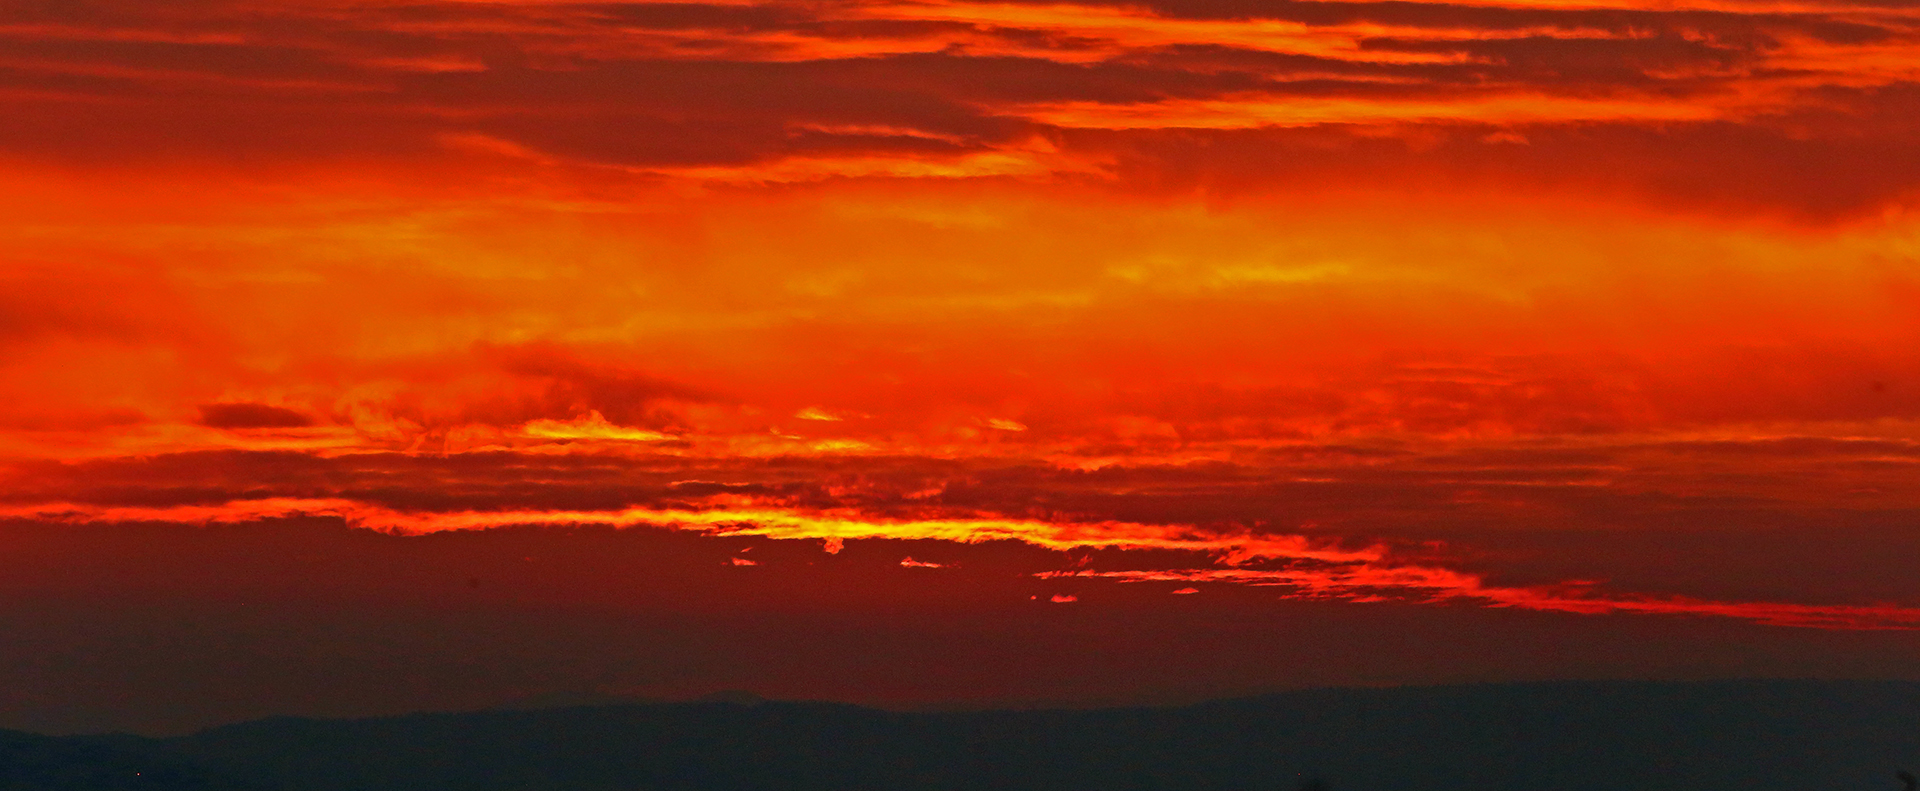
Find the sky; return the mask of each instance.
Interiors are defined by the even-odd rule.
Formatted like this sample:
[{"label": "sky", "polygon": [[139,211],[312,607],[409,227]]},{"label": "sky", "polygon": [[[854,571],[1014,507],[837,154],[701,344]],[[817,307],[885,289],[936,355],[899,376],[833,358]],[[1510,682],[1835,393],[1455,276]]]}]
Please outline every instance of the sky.
[{"label": "sky", "polygon": [[0,728],[173,732],[271,714],[352,716],[566,699],[690,697],[726,690],[912,708],[1172,702],[1310,686],[1617,678],[1920,677],[1920,321],[1920,10],[1893,0],[1385,0],[570,2],[563,0],[13,0],[0,15],[0,630]]}]

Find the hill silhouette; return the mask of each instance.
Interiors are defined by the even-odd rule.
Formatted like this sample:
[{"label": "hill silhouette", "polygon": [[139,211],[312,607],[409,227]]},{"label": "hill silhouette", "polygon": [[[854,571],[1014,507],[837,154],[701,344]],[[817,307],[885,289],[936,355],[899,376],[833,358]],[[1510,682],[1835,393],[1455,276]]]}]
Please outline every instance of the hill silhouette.
[{"label": "hill silhouette", "polygon": [[[394,791],[678,790],[1147,789],[1282,791],[1311,787],[1340,791],[1749,791],[1760,789],[1892,791],[1903,787],[1895,772],[1920,765],[1920,683],[1750,681],[1702,683],[1613,682],[1316,690],[1164,708],[912,713],[808,702],[698,702],[427,714],[355,720],[267,719],[169,739],[111,736],[53,738],[14,733],[2,739],[6,789],[168,788]],[[172,775],[129,781],[124,775],[141,767]]]}]

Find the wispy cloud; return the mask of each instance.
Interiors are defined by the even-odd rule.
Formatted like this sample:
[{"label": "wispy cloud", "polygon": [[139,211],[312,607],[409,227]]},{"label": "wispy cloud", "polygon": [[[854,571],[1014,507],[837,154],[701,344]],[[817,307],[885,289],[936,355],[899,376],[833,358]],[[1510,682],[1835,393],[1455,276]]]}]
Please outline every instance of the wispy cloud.
[{"label": "wispy cloud", "polygon": [[[1842,118],[1887,104],[1877,93],[1913,83],[1920,18],[1891,4],[1700,3],[1302,3],[1249,7],[1179,3],[845,2],[776,6],[718,4],[426,3],[401,10],[381,6],[96,4],[84,11],[32,4],[0,18],[10,53],[0,64],[0,90],[34,105],[33,118],[0,137],[0,150],[81,158],[165,156],[217,161],[241,151],[294,161],[343,155],[468,157],[509,152],[526,160],[721,183],[776,183],[834,178],[1072,178],[1112,155],[1111,145],[1054,134],[1059,129],[1128,133],[1125,150],[1183,170],[1182,157],[1139,132],[1171,128],[1218,131],[1328,127],[1366,139],[1460,126],[1531,127],[1612,123],[1655,130],[1679,123],[1725,139],[1731,123],[1773,138],[1825,145],[1797,116]],[[162,125],[189,133],[142,137]],[[447,141],[490,141],[484,146],[441,146]]]}]

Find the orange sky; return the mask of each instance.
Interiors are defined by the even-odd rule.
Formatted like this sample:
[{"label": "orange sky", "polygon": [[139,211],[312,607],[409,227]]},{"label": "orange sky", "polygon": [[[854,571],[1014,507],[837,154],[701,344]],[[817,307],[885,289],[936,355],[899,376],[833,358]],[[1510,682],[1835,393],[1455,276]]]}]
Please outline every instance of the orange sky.
[{"label": "orange sky", "polygon": [[[164,525],[150,556],[177,575],[245,583],[243,571],[195,544],[207,529],[301,523],[414,536],[599,526],[686,533],[710,548],[683,561],[727,569],[708,611],[755,618],[769,607],[737,575],[763,574],[825,619],[867,610],[815,589],[865,589],[947,613],[1046,603],[1213,635],[1218,681],[1169,683],[1119,672],[1016,691],[967,677],[891,687],[876,702],[1166,696],[1303,684],[1614,674],[1909,674],[1920,589],[1892,560],[1920,546],[1920,130],[1920,14],[1896,2],[1558,0],[1531,2],[942,2],[680,3],[26,0],[0,17],[0,519],[59,565],[114,551],[114,525]],[[1447,674],[1387,668],[1342,675],[1233,664],[1253,647],[1197,626],[1242,608],[1313,605],[1357,622],[1326,634],[1355,655],[1448,619],[1532,613],[1590,639],[1669,627],[1698,645],[1602,651],[1592,665],[1462,664]],[[691,692],[755,676],[607,681],[556,673],[545,681],[490,682],[418,704],[476,703],[543,684]],[[542,606],[652,618],[674,606],[557,581]],[[104,569],[86,586],[18,571],[17,596],[70,595],[96,615],[130,589]],[[275,593],[303,607],[398,590],[357,571],[326,588]],[[775,577],[779,562],[822,563],[864,544],[878,567]],[[150,716],[143,727],[304,708],[297,702]],[[222,583],[178,583],[160,598],[218,610]],[[803,673],[766,688],[795,696],[853,695]],[[72,701],[0,701],[0,710],[55,711]],[[907,610],[848,630],[884,634]],[[785,561],[734,555],[739,540]],[[1084,647],[1123,639],[1089,626]]]}]

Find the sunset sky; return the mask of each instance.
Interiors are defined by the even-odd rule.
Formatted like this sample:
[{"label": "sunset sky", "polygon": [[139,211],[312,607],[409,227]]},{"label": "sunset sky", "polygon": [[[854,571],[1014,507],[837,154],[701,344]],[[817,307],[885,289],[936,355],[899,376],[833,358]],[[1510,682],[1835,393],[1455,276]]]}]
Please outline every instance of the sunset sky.
[{"label": "sunset sky", "polygon": [[1920,9],[1903,0],[1302,0],[627,2],[530,0],[9,0],[0,13],[0,632],[0,727],[168,732],[270,714],[363,715],[565,696],[696,696],[721,690],[904,707],[1161,702],[1329,684],[1763,676],[1920,678]]}]

